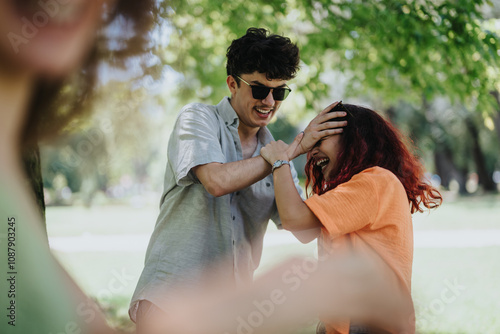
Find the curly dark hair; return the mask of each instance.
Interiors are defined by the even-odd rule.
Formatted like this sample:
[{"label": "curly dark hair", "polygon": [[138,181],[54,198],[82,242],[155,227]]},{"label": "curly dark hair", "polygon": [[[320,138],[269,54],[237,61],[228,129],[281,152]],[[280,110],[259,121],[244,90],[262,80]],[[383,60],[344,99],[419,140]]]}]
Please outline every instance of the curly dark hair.
[{"label": "curly dark hair", "polygon": [[411,206],[411,213],[418,211],[422,212],[424,207],[430,209],[438,207],[443,201],[439,191],[423,180],[424,169],[416,156],[411,153],[404,142],[405,138],[397,129],[373,110],[355,105],[345,104],[347,111],[346,119],[348,124],[344,129],[339,143],[341,148],[337,157],[337,163],[330,176],[330,180],[326,183],[320,168],[316,165],[309,152],[305,172],[307,177],[306,188],[311,184],[313,193],[322,194],[348,181],[355,175],[368,168],[378,166],[386,169],[395,174],[404,187]]},{"label": "curly dark hair", "polygon": [[266,74],[266,78],[270,80],[274,79],[289,80],[294,78],[299,68],[299,50],[296,44],[292,43],[290,39],[286,37],[274,34],[270,34],[266,29],[260,28],[249,28],[244,36],[237,39],[233,40],[227,51],[227,75],[232,75],[239,85],[238,75],[257,72]]},{"label": "curly dark hair", "polygon": [[[54,137],[81,117],[90,110],[90,105],[96,92],[97,69],[100,62],[104,60],[109,64],[115,66],[122,66],[127,58],[149,53],[153,47],[150,41],[150,32],[157,18],[158,10],[156,0],[118,0],[113,10],[106,13],[106,22],[101,28],[93,47],[90,51],[84,64],[78,71],[61,80],[51,81],[39,78],[35,88],[35,92],[31,99],[29,108],[21,139],[22,147],[34,146],[39,140]],[[107,28],[114,25],[123,25],[131,28],[133,35],[122,36],[124,35],[115,36],[107,33]],[[112,47],[120,44],[120,48]]]}]

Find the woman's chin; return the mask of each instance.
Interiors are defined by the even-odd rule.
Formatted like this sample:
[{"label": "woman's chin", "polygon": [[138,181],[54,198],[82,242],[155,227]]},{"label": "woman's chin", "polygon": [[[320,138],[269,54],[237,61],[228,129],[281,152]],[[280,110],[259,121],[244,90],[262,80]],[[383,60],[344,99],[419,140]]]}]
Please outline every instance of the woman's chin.
[{"label": "woman's chin", "polygon": [[322,171],[323,175],[323,179],[327,182],[331,181],[330,180],[331,169],[330,166],[327,165]]}]

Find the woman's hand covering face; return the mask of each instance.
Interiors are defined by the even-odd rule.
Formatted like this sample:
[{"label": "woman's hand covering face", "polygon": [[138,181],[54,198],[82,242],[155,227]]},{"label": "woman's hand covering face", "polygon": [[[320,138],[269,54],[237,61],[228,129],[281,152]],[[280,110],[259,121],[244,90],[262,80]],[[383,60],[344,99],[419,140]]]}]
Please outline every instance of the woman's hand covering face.
[{"label": "woman's hand covering face", "polygon": [[310,151],[318,141],[327,136],[343,133],[343,127],[347,125],[347,121],[331,121],[336,118],[346,116],[345,111],[329,112],[340,102],[334,102],[318,114],[309,124],[303,132],[303,136],[295,149],[290,152],[289,158],[293,159],[300,155],[301,155]]}]

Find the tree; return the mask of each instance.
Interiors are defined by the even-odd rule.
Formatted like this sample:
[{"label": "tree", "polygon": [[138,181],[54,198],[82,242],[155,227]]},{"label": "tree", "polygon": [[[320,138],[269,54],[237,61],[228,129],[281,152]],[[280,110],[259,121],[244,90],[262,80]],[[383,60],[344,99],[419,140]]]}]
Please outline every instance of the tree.
[{"label": "tree", "polygon": [[[175,0],[163,4],[161,14],[168,40],[162,51],[164,62],[185,76],[179,88],[181,98],[214,103],[227,91],[225,85],[225,51],[231,40],[241,36],[249,26],[259,26],[290,37],[297,42],[301,50],[302,70],[297,78],[291,82],[292,89],[305,98],[305,105],[292,101],[296,114],[306,115],[307,110],[320,110],[319,100],[338,85],[339,79],[346,79],[345,97],[362,97],[369,100],[378,110],[390,110],[402,104],[412,105],[415,111],[424,115],[435,112],[425,109],[431,104],[423,102],[445,97],[457,111],[448,115],[459,118],[458,123],[466,121],[469,117],[456,109],[468,109],[470,117],[499,119],[497,115],[498,105],[494,97],[498,97],[498,84],[500,56],[498,35],[495,31],[494,17],[486,19],[484,14],[492,4],[483,0],[440,1],[426,0],[417,1],[371,0],[332,1],[328,0],[263,1],[257,0],[250,3],[242,0],[227,2],[200,0],[181,1]],[[446,139],[434,137],[431,132],[444,125],[424,126],[428,131],[425,135],[436,141],[433,146],[437,151],[436,160],[446,160],[456,178],[463,179],[468,169],[465,163],[456,163],[458,153],[463,154],[463,149],[452,143],[453,139],[444,132]],[[473,155],[471,150],[470,156],[476,156],[476,166],[484,165],[485,156],[480,154]],[[463,123],[472,138],[477,138]],[[489,181],[483,180],[489,190]],[[485,171],[485,175],[491,172],[491,168]],[[411,122],[410,117],[402,122]],[[472,149],[477,152],[481,146]]]},{"label": "tree", "polygon": [[[164,61],[186,77],[192,94],[198,94],[197,98],[208,100],[218,98],[223,87],[225,51],[231,40],[242,35],[249,26],[264,26],[277,33],[283,33],[298,42],[307,72],[300,88],[310,105],[327,90],[319,75],[332,68],[349,75],[348,89],[356,93],[367,92],[378,95],[388,106],[399,100],[419,102],[421,95],[430,100],[436,96],[443,95],[467,105],[490,110],[494,101],[489,94],[494,87],[500,56],[498,50],[499,40],[497,35],[483,26],[480,8],[487,1],[477,0],[463,0],[454,2],[373,0],[331,1],[298,0],[294,1],[254,1],[250,3],[240,0],[225,2],[202,0],[181,1],[175,0],[163,4],[162,16],[167,20],[169,39],[163,54]],[[188,86],[183,86],[182,90],[186,95]]]}]

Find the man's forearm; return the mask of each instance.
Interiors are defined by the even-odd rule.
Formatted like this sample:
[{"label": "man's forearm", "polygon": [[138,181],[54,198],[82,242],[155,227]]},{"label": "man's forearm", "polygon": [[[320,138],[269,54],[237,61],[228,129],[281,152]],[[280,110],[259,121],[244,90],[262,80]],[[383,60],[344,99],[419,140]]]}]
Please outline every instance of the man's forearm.
[{"label": "man's forearm", "polygon": [[219,163],[211,163],[195,167],[193,171],[209,193],[217,197],[225,195],[245,188],[255,183],[270,174],[271,166],[260,156],[223,164]]}]

